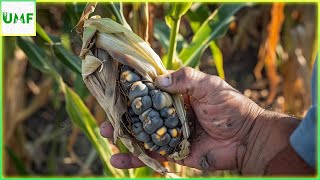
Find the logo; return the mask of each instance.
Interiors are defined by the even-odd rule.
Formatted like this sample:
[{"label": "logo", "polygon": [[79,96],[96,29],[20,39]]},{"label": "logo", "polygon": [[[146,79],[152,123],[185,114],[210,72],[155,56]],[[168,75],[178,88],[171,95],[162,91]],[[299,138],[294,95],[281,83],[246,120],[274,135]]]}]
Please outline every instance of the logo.
[{"label": "logo", "polygon": [[36,4],[35,0],[3,0],[1,2],[1,11],[0,31],[0,35],[5,36],[35,36],[36,34],[36,7],[35,9]]}]

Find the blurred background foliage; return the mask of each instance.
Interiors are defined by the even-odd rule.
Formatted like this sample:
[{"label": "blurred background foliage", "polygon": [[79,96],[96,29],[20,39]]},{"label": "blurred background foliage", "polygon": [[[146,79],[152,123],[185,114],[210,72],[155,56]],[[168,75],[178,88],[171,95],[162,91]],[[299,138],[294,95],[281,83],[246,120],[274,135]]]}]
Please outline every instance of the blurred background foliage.
[{"label": "blurred background foliage", "polygon": [[[179,3],[174,4],[164,3],[123,3],[99,3],[94,14],[111,18],[120,23],[130,26],[133,31],[146,40],[161,58],[168,69],[177,69],[183,66],[191,66],[209,74],[218,75],[234,87],[265,108],[302,117],[310,104],[310,76],[317,49],[316,18],[316,4],[285,4],[281,3],[247,4]],[[80,3],[37,3],[37,37],[4,37],[4,116],[4,175],[9,176],[99,176],[104,175],[118,177],[161,177],[149,168],[122,170],[113,168],[109,161],[111,154],[127,151],[119,142],[117,147],[99,135],[99,125],[107,120],[105,113],[85,87],[81,75],[81,62],[78,56],[82,43],[74,28],[78,21],[86,4]],[[224,171],[206,172],[169,163],[164,164],[171,172],[166,177],[221,176],[233,176],[240,174],[236,171]]]}]

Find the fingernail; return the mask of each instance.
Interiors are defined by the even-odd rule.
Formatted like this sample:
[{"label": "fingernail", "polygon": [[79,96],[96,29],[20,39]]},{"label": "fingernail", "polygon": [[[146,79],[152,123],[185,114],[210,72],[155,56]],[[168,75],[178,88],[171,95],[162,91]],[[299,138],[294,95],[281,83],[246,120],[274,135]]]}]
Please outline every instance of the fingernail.
[{"label": "fingernail", "polygon": [[107,124],[109,123],[105,122],[101,124],[101,128],[103,128],[107,127]]},{"label": "fingernail", "polygon": [[161,75],[157,77],[157,81],[160,86],[167,87],[171,85],[172,83],[172,81],[171,74],[166,74],[168,75]]}]

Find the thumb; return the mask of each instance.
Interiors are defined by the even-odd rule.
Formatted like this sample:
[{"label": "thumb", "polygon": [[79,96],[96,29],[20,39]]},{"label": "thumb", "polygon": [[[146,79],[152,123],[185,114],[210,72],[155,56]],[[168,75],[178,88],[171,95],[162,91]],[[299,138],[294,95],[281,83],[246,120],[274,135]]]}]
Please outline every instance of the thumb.
[{"label": "thumb", "polygon": [[189,67],[183,67],[177,71],[167,74],[158,76],[155,81],[155,85],[159,88],[163,90],[172,94],[187,94],[194,97],[195,98],[199,98],[203,97],[206,93],[205,91],[208,90],[208,85],[210,76],[206,74]]}]

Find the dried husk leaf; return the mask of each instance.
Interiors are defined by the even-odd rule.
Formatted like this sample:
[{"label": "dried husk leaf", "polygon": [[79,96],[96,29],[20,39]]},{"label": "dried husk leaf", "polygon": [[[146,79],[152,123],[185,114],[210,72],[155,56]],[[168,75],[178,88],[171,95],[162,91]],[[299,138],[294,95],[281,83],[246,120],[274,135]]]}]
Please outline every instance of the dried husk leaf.
[{"label": "dried husk leaf", "polygon": [[[156,171],[163,174],[168,172],[161,164],[154,159],[148,156],[143,148],[138,145],[132,137],[121,129],[121,120],[123,115],[127,110],[126,102],[121,96],[119,85],[117,82],[119,74],[118,69],[119,63],[133,67],[141,75],[148,80],[153,82],[157,76],[167,73],[167,71],[158,55],[152,49],[149,45],[138,36],[126,28],[110,19],[106,18],[96,19],[92,19],[84,20],[82,37],[83,43],[81,52],[79,56],[82,60],[82,73],[84,82],[90,91],[105,111],[108,119],[114,127],[114,141],[119,138],[132,154],[136,156],[147,165]],[[183,141],[180,143],[181,151],[170,156],[173,159],[180,160],[188,156],[190,143],[187,140],[190,134],[183,102],[181,95],[173,95],[174,105],[182,125]]]}]

